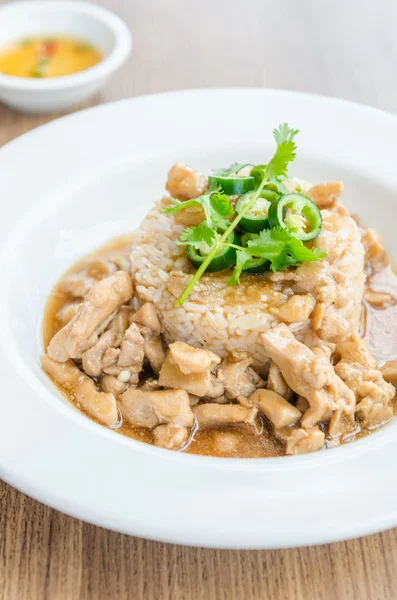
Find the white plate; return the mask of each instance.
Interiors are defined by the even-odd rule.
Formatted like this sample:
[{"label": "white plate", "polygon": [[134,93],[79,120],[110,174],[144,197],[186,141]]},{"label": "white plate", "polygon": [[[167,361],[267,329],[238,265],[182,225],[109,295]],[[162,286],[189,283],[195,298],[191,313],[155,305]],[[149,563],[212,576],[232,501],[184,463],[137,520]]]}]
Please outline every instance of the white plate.
[{"label": "white plate", "polygon": [[0,476],[21,491],[66,513],[105,527],[147,538],[192,545],[233,548],[272,548],[322,543],[367,534],[397,525],[395,464],[397,459],[397,429],[394,423],[364,439],[337,449],[305,456],[264,459],[220,459],[174,453],[130,440],[90,421],[63,400],[39,368],[40,324],[45,298],[60,274],[79,256],[114,235],[134,229],[154,199],[161,194],[167,169],[175,160],[183,160],[203,170],[237,161],[265,162],[272,150],[271,130],[283,120],[302,130],[298,138],[298,159],[291,173],[313,181],[344,179],[346,186],[345,200],[351,209],[385,234],[389,248],[397,257],[397,238],[395,234],[397,178],[396,157],[397,118],[369,108],[337,100],[272,90],[227,89],[181,92],[150,96],[110,104],[69,116],[38,129],[9,144],[0,151],[1,244],[0,335]]}]

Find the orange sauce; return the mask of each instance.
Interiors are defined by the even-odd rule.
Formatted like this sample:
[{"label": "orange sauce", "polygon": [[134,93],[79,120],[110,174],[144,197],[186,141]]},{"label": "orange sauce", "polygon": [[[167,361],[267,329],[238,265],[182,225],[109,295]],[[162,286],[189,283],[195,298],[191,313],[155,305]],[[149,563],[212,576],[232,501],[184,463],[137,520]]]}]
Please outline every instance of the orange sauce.
[{"label": "orange sauce", "polygon": [[0,73],[8,75],[29,78],[49,78],[70,75],[92,67],[101,61],[103,57],[100,51],[90,44],[82,40],[70,37],[60,36],[40,36],[21,40],[8,45],[0,50]]}]

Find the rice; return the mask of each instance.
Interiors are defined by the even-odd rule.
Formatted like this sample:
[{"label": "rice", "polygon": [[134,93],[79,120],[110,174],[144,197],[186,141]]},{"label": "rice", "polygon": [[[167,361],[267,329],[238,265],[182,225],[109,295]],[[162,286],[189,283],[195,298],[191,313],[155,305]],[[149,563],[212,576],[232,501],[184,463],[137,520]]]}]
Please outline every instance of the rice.
[{"label": "rice", "polygon": [[[290,280],[270,276],[264,277],[246,276],[242,280],[242,285],[231,288],[225,283],[230,274],[224,274],[215,278],[204,275],[182,307],[175,307],[174,303],[191,278],[185,248],[174,243],[185,228],[175,223],[173,216],[161,214],[162,200],[148,214],[141,224],[136,236],[136,245],[131,253],[132,274],[135,279],[136,289],[140,302],[150,301],[154,303],[161,321],[166,342],[183,341],[196,347],[204,347],[222,356],[233,350],[243,350],[250,353],[257,366],[265,364],[268,359],[260,339],[261,334],[281,321],[272,311],[284,304],[293,293]],[[335,259],[333,265],[323,260],[328,276],[338,265],[342,271],[350,273],[345,283],[338,281],[338,286],[332,281],[342,298],[348,297],[348,302],[343,301],[338,308],[339,314],[333,306],[333,317],[342,317],[351,323],[352,330],[356,329],[360,314],[363,279],[363,251],[357,226],[350,217],[336,217],[348,220],[351,233],[351,243]],[[308,319],[300,323],[295,322],[290,325],[291,329],[300,340],[311,346],[318,344],[319,340]],[[323,210],[325,222],[334,218],[334,214]]]}]

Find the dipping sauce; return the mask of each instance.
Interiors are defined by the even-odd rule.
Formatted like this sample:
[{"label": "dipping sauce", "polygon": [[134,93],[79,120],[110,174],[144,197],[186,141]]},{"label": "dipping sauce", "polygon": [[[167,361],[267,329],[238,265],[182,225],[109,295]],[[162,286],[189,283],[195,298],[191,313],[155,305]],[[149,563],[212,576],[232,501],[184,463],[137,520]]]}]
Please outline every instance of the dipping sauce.
[{"label": "dipping sauce", "polygon": [[26,38],[0,49],[0,73],[12,76],[39,78],[48,78],[69,75],[85,70],[99,63],[103,57],[99,50],[86,41],[70,37],[56,36],[43,36]]}]

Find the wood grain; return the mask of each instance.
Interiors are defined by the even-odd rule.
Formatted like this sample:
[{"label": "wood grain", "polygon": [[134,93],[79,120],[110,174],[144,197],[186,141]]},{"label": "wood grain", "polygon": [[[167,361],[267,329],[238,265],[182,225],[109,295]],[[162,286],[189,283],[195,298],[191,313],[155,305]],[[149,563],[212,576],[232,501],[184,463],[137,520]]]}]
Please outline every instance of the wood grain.
[{"label": "wood grain", "polygon": [[[146,541],[103,530],[68,517],[30,499],[5,484],[0,483],[0,600],[56,600],[133,598],[139,600],[201,600],[308,599],[323,600],[368,599],[372,600],[395,599],[397,595],[397,530],[356,540],[324,546],[280,551],[222,551],[187,548]],[[102,96],[93,99],[92,104],[134,95],[171,89],[216,86],[260,86],[285,88],[343,97],[397,112],[397,38],[395,31],[397,4],[394,0],[346,0],[342,3],[329,0],[178,0],[101,0],[100,4],[117,12],[133,30],[135,47],[131,58]],[[22,115],[0,107],[0,145],[53,118]]]}]

